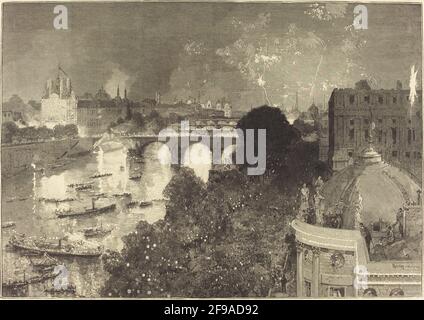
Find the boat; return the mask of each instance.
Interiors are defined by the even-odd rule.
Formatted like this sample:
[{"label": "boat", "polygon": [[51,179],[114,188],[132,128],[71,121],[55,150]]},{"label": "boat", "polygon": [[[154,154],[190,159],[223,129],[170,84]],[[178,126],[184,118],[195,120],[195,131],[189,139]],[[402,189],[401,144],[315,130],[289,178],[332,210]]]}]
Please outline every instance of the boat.
[{"label": "boat", "polygon": [[136,175],[138,176],[132,176],[128,178],[131,180],[140,180],[141,179],[141,175]]},{"label": "boat", "polygon": [[127,206],[125,207],[129,208],[133,208],[139,205],[139,202],[135,201],[131,201],[125,205]]},{"label": "boat", "polygon": [[44,290],[45,293],[56,294],[72,294],[72,295],[76,293],[76,286],[73,284],[69,284],[65,287],[67,288],[55,288],[54,286],[50,288]]},{"label": "boat", "polygon": [[107,196],[107,194],[105,193],[98,193],[91,195],[95,198],[106,198]]},{"label": "boat", "polygon": [[116,204],[112,204],[107,206],[97,208],[93,207],[92,208],[81,211],[73,212],[75,211],[56,211],[56,214],[58,218],[72,217],[86,216],[91,215],[100,214],[115,210],[116,208]]},{"label": "boat", "polygon": [[66,198],[62,199],[50,198],[42,198],[44,202],[49,203],[55,203],[68,202],[75,201],[75,198]]},{"label": "boat", "polygon": [[51,169],[56,169],[61,168],[65,166],[65,164],[55,164],[57,165],[53,165],[52,164]]},{"label": "boat", "polygon": [[42,271],[46,271],[59,264],[58,260],[50,256],[46,253],[45,252],[42,256],[36,257],[29,257],[30,262],[34,269]]},{"label": "boat", "polygon": [[84,186],[91,185],[95,182],[91,182],[92,181],[88,182],[80,183],[75,183],[67,185],[67,186],[71,188],[75,187],[79,187]]},{"label": "boat", "polygon": [[114,197],[130,197],[131,195],[131,193],[130,193],[124,192],[126,193],[117,194],[113,194]]},{"label": "boat", "polygon": [[85,237],[89,238],[90,237],[101,237],[106,235],[112,232],[114,228],[109,226],[104,227],[101,225],[99,226],[91,227],[83,229],[82,231]]},{"label": "boat", "polygon": [[32,238],[21,235],[17,234],[19,235],[14,235],[10,238],[9,243],[11,245],[15,248],[29,251],[34,252],[46,253],[52,256],[65,256],[88,257],[96,257],[100,256],[103,252],[103,247],[100,245],[96,247],[87,247],[84,242],[78,241],[62,243],[62,239],[57,243],[51,243],[42,238]]},{"label": "boat", "polygon": [[111,173],[100,173],[90,176],[91,179],[99,178],[103,177],[110,176],[113,174]]},{"label": "boat", "polygon": [[94,187],[91,185],[81,185],[83,186],[79,186],[74,189],[77,191],[82,191],[91,189]]},{"label": "boat", "polygon": [[1,226],[2,229],[9,228],[16,226],[16,223],[13,221],[8,221],[4,222]]},{"label": "boat", "polygon": [[139,207],[144,207],[151,206],[153,203],[150,201],[141,201],[139,205]]}]

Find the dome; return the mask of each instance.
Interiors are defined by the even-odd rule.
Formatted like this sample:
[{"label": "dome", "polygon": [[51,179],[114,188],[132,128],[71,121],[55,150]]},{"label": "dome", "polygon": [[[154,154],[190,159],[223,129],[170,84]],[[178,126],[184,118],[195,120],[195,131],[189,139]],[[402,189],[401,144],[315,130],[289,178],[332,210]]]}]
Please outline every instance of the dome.
[{"label": "dome", "polygon": [[418,184],[404,171],[381,161],[381,157],[371,147],[364,150],[360,160],[353,164],[338,172],[328,181],[324,185],[320,193],[324,197],[323,204],[324,213],[342,213],[343,229],[355,229],[355,216],[359,210],[361,220],[366,226],[371,224],[380,220],[392,224],[396,222],[396,214],[400,208],[407,204],[417,202],[417,191],[421,189]]}]

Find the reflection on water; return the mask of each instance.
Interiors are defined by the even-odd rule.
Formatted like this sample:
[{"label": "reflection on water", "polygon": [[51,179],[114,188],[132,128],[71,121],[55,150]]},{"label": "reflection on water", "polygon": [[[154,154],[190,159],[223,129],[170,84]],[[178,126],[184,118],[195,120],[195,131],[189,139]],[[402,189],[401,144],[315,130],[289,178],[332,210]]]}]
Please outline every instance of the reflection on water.
[{"label": "reflection on water", "polygon": [[[24,273],[28,277],[32,272],[27,258],[9,250],[5,246],[9,238],[14,231],[28,235],[43,236],[53,239],[69,235],[73,238],[83,238],[81,229],[102,224],[116,226],[108,236],[94,240],[102,243],[106,249],[120,250],[123,246],[121,237],[133,231],[137,223],[142,220],[152,223],[162,218],[166,212],[162,193],[173,174],[171,167],[158,161],[157,156],[162,144],[155,143],[146,147],[142,160],[129,158],[125,149],[99,153],[77,159],[63,168],[48,170],[45,174],[28,172],[2,182],[2,221],[16,221],[15,229],[2,229],[3,259],[3,283],[9,280],[22,280]],[[102,267],[100,258],[60,258],[69,270],[70,282],[76,285],[78,294],[84,296],[98,296],[99,291],[107,276]],[[56,209],[70,209],[78,211],[91,207],[92,195],[105,192],[106,197],[96,200],[96,206],[102,206],[116,202],[117,208],[114,212],[88,217],[58,219],[55,214]],[[94,181],[93,190],[79,192],[67,186],[72,183],[78,183]],[[32,284],[29,289],[29,296],[44,296],[45,284]],[[130,201],[154,201],[151,207],[127,209],[126,203]],[[56,204],[40,201],[39,198],[75,198],[75,201]],[[112,176],[89,180],[89,176],[99,172],[111,172]],[[131,199],[116,198],[111,195],[125,192],[131,193]],[[129,177],[141,175],[141,180],[130,180]]]}]

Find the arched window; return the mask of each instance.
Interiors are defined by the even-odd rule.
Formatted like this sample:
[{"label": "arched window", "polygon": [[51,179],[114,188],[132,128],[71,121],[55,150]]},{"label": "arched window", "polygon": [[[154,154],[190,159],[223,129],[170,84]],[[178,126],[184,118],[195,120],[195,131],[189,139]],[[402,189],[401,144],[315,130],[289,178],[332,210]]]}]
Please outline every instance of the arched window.
[{"label": "arched window", "polygon": [[395,288],[393,289],[392,289],[389,295],[392,296],[404,296],[404,291],[400,288]]},{"label": "arched window", "polygon": [[364,290],[363,295],[364,296],[377,296],[377,293],[375,289],[373,288],[368,288]]}]

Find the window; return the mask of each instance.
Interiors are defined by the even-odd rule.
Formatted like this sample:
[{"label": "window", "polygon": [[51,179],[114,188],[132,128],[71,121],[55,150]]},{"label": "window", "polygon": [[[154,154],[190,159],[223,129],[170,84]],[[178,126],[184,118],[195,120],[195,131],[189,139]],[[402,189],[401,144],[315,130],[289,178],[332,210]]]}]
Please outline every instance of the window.
[{"label": "window", "polygon": [[397,102],[397,97],[393,97],[392,100],[395,105]]},{"label": "window", "polygon": [[406,158],[410,158],[410,152],[405,152],[405,156]]},{"label": "window", "polygon": [[396,119],[392,119],[392,123],[395,124],[396,124]]},{"label": "window", "polygon": [[392,157],[397,157],[397,151],[392,151]]},{"label": "window", "polygon": [[355,100],[355,96],[353,95],[351,95],[350,94],[349,99],[350,104],[353,104]]},{"label": "window", "polygon": [[369,119],[364,119],[364,123],[365,125],[369,125]]},{"label": "window", "polygon": [[365,96],[364,98],[364,102],[365,102],[369,103],[370,101],[370,97],[369,96]]},{"label": "window", "polygon": [[369,130],[367,129],[365,130],[364,131],[364,136],[366,141],[368,141],[370,137],[369,134]]},{"label": "window", "polygon": [[350,125],[353,126],[354,124],[354,119],[350,119]]},{"label": "window", "polygon": [[345,297],[345,287],[334,287],[330,286],[328,289],[328,296],[331,297]]},{"label": "window", "polygon": [[409,129],[408,128],[407,137],[408,144],[411,144],[412,138],[412,131],[413,130]]},{"label": "window", "polygon": [[381,124],[382,124],[383,120],[384,119],[378,119],[378,123]]},{"label": "window", "polygon": [[349,140],[352,141],[354,140],[354,136],[355,134],[354,129],[350,129],[349,132]]},{"label": "window", "polygon": [[348,154],[349,157],[353,157],[353,152],[354,151],[350,150],[349,149]]},{"label": "window", "polygon": [[420,159],[421,159],[421,153],[419,152],[417,152],[417,158]]},{"label": "window", "polygon": [[412,138],[414,142],[416,139],[415,133],[415,129],[412,129]]},{"label": "window", "polygon": [[380,128],[380,130],[378,130],[378,142],[381,143],[382,141],[383,132]]},{"label": "window", "polygon": [[379,96],[378,99],[379,104],[383,104],[384,100],[382,96]]},{"label": "window", "polygon": [[392,144],[396,144],[397,140],[397,132],[396,128],[391,128],[392,136]]},{"label": "window", "polygon": [[307,297],[311,297],[311,283],[310,281],[306,281],[306,279],[304,283],[305,291],[305,296]]}]

